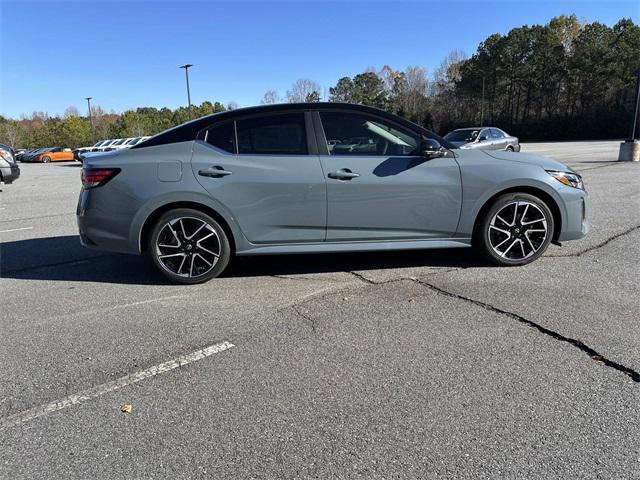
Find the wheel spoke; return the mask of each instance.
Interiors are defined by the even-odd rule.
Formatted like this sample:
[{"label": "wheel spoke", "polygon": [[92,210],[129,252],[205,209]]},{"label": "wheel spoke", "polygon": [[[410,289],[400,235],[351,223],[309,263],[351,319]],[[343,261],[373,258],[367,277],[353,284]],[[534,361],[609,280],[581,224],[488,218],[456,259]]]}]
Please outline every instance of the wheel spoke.
[{"label": "wheel spoke", "polygon": [[538,219],[526,222],[522,222],[522,226],[527,225],[533,224],[539,222],[544,222],[545,220],[544,216],[543,218]]},{"label": "wheel spoke", "polygon": [[176,272],[178,275],[182,274],[180,273],[186,261],[187,257],[185,254]]},{"label": "wheel spoke", "polygon": [[206,249],[208,248],[203,247],[200,245],[198,245],[198,249],[208,253],[208,254],[212,255],[216,258],[219,258],[219,255],[210,250]]},{"label": "wheel spoke", "polygon": [[503,219],[503,218],[498,215],[496,215],[496,218],[502,222],[504,222],[502,223],[508,226],[512,226],[513,225],[511,222],[511,224]]},{"label": "wheel spoke", "polygon": [[213,262],[208,261],[208,260],[201,255],[197,253],[193,255],[198,257],[210,266],[210,267],[213,266]]},{"label": "wheel spoke", "polygon": [[495,248],[496,250],[505,243],[511,239],[511,235],[504,240],[498,244],[494,246],[494,250]]},{"label": "wheel spoke", "polygon": [[525,232],[525,237],[527,240],[533,252],[535,253],[537,250],[532,243],[530,238],[528,234],[530,232]]},{"label": "wheel spoke", "polygon": [[509,246],[501,255],[504,257],[518,241],[519,240],[513,240],[513,241]]},{"label": "wheel spoke", "polygon": [[158,255],[160,259],[171,258],[181,256],[186,256],[186,254],[184,253],[175,253],[173,254]]},{"label": "wheel spoke", "polygon": [[517,220],[517,210],[520,202],[515,202],[514,205],[514,211],[513,220],[511,224],[511,225],[515,225],[515,224]]},{"label": "wheel spoke", "polygon": [[524,248],[524,244],[522,240],[520,239],[519,241],[522,253],[522,258],[525,258],[526,256],[525,250]]},{"label": "wheel spoke", "polygon": [[192,239],[196,234],[206,226],[206,223],[203,222],[195,231],[193,234],[185,238],[188,240]]},{"label": "wheel spoke", "polygon": [[528,212],[529,206],[530,204],[527,203],[525,207],[525,209],[521,216],[521,225],[523,219],[526,218],[527,210]]}]

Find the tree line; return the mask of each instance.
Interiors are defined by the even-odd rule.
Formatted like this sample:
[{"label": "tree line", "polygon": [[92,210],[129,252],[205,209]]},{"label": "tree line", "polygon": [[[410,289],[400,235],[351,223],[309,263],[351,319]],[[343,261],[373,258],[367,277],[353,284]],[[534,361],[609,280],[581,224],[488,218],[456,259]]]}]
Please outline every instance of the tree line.
[{"label": "tree line", "polygon": [[[526,25],[512,29],[506,35],[494,34],[485,39],[470,57],[460,51],[450,52],[432,73],[419,66],[410,66],[401,71],[385,65],[379,69],[372,67],[352,77],[344,76],[326,91],[312,79],[299,79],[281,96],[276,90],[268,90],[260,103],[336,101],[370,105],[398,114],[441,134],[456,128],[483,124],[497,126],[524,140],[611,139],[628,137],[634,105],[634,72],[640,68],[640,27],[629,19],[621,19],[612,28],[598,22],[586,23],[570,15],[555,17],[545,25]],[[154,134],[189,120],[189,111],[185,106],[176,109],[143,107],[121,113],[105,112],[99,106],[92,109],[94,135],[87,115],[83,116],[71,106],[62,117],[36,112],[27,118],[15,119],[0,118],[0,142],[25,148],[50,145],[77,146],[90,145],[94,139],[129,137]],[[195,117],[236,108],[237,104],[206,101],[193,107]]]}]

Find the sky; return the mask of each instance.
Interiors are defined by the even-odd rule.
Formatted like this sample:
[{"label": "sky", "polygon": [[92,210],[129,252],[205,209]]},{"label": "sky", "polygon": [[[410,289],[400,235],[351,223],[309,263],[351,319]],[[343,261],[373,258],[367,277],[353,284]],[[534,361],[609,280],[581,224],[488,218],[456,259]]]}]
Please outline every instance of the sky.
[{"label": "sky", "polygon": [[318,82],[326,92],[342,76],[352,76],[370,67],[378,69],[387,64],[396,69],[418,64],[432,73],[450,50],[462,50],[471,55],[480,42],[493,33],[506,33],[516,26],[547,23],[554,16],[574,13],[581,19],[612,25],[625,16],[640,24],[640,1],[631,0],[445,1],[333,1],[229,2],[207,1],[47,1],[43,2],[0,0],[0,115],[15,118],[38,111],[61,115],[69,105],[86,112],[85,97],[92,96],[93,105],[118,112],[141,106],[174,107],[187,104],[184,71],[177,67],[187,62],[195,65],[189,70],[192,102],[198,104],[205,100],[238,103],[241,107],[258,104],[267,90],[276,90],[282,97],[297,78],[309,78]]}]

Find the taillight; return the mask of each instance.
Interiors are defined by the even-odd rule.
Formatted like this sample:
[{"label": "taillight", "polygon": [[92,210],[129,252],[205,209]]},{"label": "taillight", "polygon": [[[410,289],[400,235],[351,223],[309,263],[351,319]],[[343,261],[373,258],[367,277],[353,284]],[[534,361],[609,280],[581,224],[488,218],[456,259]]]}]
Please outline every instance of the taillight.
[{"label": "taillight", "polygon": [[84,168],[83,167],[81,175],[82,184],[84,189],[96,188],[105,184],[113,178],[120,172],[119,168],[102,169]]}]

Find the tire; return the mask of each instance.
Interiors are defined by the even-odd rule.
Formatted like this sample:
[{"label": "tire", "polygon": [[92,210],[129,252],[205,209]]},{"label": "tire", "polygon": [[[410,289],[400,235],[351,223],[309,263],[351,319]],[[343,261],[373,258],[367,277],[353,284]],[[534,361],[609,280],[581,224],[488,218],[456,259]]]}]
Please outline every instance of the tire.
[{"label": "tire", "polygon": [[42,162],[45,163],[49,163],[51,160],[52,159],[48,156],[44,156],[43,158],[42,156]]},{"label": "tire", "polygon": [[158,219],[152,230],[148,240],[147,251],[157,269],[166,277],[174,282],[184,284],[195,284],[205,282],[220,275],[225,269],[230,261],[231,251],[229,240],[223,228],[209,215],[194,209],[176,209],[167,212]]},{"label": "tire", "polygon": [[511,146],[507,146],[506,149],[506,151],[510,152],[514,152],[515,151],[513,147]]},{"label": "tire", "polygon": [[484,258],[494,265],[503,266],[517,266],[529,264],[541,256],[547,248],[553,237],[555,225],[552,213],[548,205],[541,199],[533,195],[515,192],[502,195],[497,198],[477,225],[473,241],[474,245]]}]

